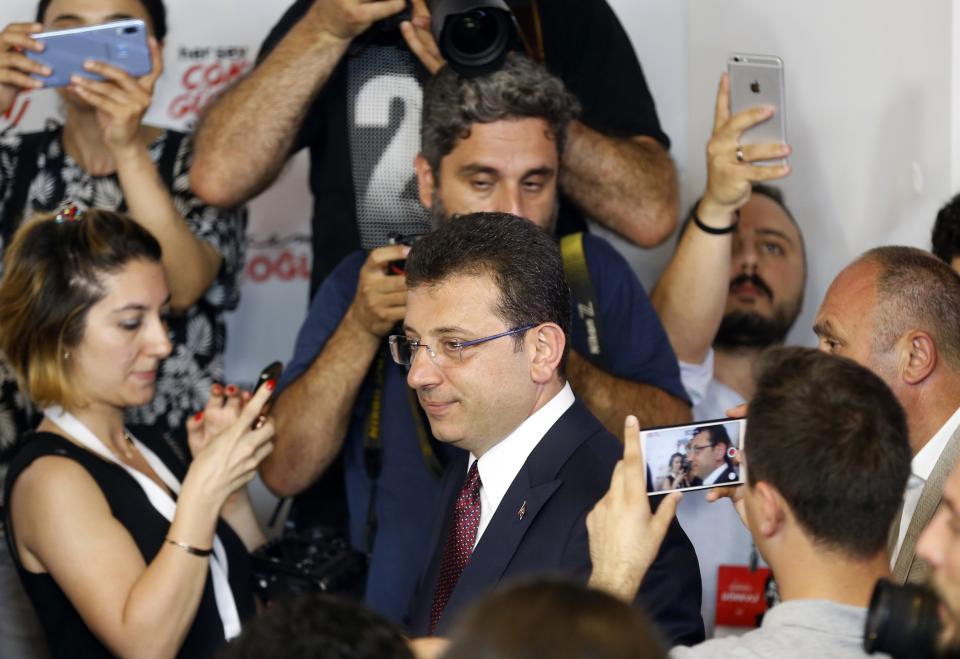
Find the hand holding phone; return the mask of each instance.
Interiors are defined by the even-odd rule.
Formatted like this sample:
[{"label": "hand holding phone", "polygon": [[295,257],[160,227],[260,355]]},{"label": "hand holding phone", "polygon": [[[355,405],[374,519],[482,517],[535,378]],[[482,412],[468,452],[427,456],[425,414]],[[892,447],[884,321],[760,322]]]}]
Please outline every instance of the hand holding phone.
[{"label": "hand holding phone", "polygon": [[665,492],[696,490],[739,485],[745,482],[745,465],[739,457],[744,445],[746,419],[722,419],[703,422],[643,430],[640,435],[647,467],[653,479],[650,494],[661,494]]},{"label": "hand holding phone", "polygon": [[35,71],[32,75],[46,87],[62,87],[70,84],[74,75],[102,82],[106,77],[100,72],[92,71],[84,66],[89,61],[105,63],[123,71],[133,78],[144,76],[154,71],[146,25],[141,19],[130,19],[98,25],[86,26],[33,34],[32,39],[43,45],[43,50],[25,50],[28,58],[46,67],[50,72],[45,76]]},{"label": "hand holding phone", "polygon": [[[746,146],[764,144],[786,144],[785,92],[782,60],[777,56],[734,53],[728,59],[730,111],[732,116],[749,109],[761,106],[772,108],[772,115],[760,122],[745,128],[740,134],[738,142],[742,153],[747,154]],[[760,165],[785,165],[785,158],[764,159],[752,157],[744,157],[747,161]]]},{"label": "hand holding phone", "polygon": [[0,114],[5,113],[12,105],[17,94],[22,91],[41,88],[44,84],[34,76],[45,76],[51,73],[49,67],[28,57],[25,53],[41,53],[45,46],[30,35],[43,29],[40,23],[13,23],[6,26],[0,34]]}]

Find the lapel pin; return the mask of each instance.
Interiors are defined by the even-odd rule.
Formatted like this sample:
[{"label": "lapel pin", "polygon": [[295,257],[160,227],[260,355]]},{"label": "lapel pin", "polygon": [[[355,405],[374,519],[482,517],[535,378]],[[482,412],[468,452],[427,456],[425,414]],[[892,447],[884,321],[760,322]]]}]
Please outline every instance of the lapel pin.
[{"label": "lapel pin", "polygon": [[524,501],[518,511],[518,519],[521,521],[526,513],[526,501]]}]

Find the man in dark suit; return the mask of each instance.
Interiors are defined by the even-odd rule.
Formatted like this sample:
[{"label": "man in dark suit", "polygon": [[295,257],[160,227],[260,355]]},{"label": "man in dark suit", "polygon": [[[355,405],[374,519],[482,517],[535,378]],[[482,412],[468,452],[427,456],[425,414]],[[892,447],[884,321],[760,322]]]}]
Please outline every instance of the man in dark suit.
[{"label": "man in dark suit", "polygon": [[[523,575],[554,573],[587,579],[591,570],[585,516],[604,493],[621,451],[619,443],[574,395],[564,376],[571,308],[557,242],[529,221],[501,213],[475,213],[446,224],[414,245],[406,262],[407,306],[403,335],[389,337],[393,360],[409,367],[407,382],[415,390],[435,438],[465,450],[445,468],[430,559],[411,607],[408,626],[415,635],[442,633],[465,605],[504,580]],[[703,638],[700,580],[694,550],[676,521],[640,590],[640,599],[671,643],[691,643]]]},{"label": "man in dark suit", "polygon": [[730,451],[732,444],[729,436],[723,425],[713,425],[696,429],[687,448],[691,466],[691,475],[706,485],[732,482],[738,480],[739,476],[731,460]]}]

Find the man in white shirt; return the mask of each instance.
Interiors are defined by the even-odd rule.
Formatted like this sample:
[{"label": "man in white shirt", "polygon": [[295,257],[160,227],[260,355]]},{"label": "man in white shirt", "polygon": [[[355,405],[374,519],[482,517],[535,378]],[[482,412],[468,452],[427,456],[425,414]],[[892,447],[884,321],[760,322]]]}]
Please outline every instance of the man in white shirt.
[{"label": "man in white shirt", "polygon": [[[693,647],[672,647],[670,659],[806,659],[810,657],[866,659],[863,644],[866,610],[877,579],[891,577],[886,548],[888,529],[898,513],[899,494],[908,478],[911,455],[905,413],[882,379],[848,359],[837,359],[808,348],[775,348],[761,356],[755,395],[749,407],[745,444],[746,484],[737,488],[737,508],[776,578],[783,601],[765,614],[761,627],[741,636],[713,639]],[[647,500],[638,432],[626,426],[624,459],[613,474],[610,489],[588,518],[594,572],[589,583],[629,601],[656,549],[656,538],[667,528],[669,504],[652,515]]]},{"label": "man in white shirt", "polygon": [[960,456],[960,277],[950,267],[924,251],[909,247],[880,247],[867,252],[842,271],[832,283],[819,310],[814,328],[822,350],[851,358],[874,371],[892,390],[907,414],[912,455],[911,476],[904,495],[902,512],[892,525],[888,546],[895,581],[923,583],[930,573],[930,564],[915,555],[917,539],[940,505],[944,482]]},{"label": "man in white shirt", "polygon": [[[585,517],[604,492],[621,451],[619,443],[574,395],[563,373],[570,319],[570,303],[558,244],[533,223],[504,213],[474,213],[445,224],[415,243],[406,263],[407,305],[403,335],[389,337],[393,359],[409,368],[407,383],[414,389],[436,439],[465,450],[447,465],[443,478],[432,552],[412,605],[408,625],[414,635],[442,633],[463,606],[506,579],[522,575],[563,574],[586,580],[590,567]],[[689,643],[704,638],[700,612],[700,582],[693,549],[677,522],[672,523],[659,556],[640,589],[640,598],[663,634],[674,643]]]},{"label": "man in white shirt", "polygon": [[[714,129],[707,148],[707,187],[680,235],[677,248],[650,296],[680,363],[681,380],[692,403],[694,421],[724,418],[726,411],[750,399],[753,392],[753,365],[764,349],[783,342],[801,309],[806,275],[803,236],[777,189],[758,183],[786,177],[790,167],[752,164],[767,158],[783,158],[791,152],[787,145],[774,144],[737,146],[742,131],[771,117],[761,108],[753,108],[730,117],[727,78],[723,76],[717,96]],[[686,497],[677,515],[699,552],[704,590],[704,615],[709,627],[714,611],[718,565],[746,563],[751,555],[751,540],[730,510],[710,508],[700,495]]]}]

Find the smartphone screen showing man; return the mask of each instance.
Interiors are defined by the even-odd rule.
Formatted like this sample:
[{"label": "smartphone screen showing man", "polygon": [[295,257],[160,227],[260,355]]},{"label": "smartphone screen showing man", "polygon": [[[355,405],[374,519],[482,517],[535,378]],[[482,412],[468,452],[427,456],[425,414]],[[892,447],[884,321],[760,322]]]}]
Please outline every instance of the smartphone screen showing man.
[{"label": "smartphone screen showing man", "polygon": [[745,475],[745,465],[740,461],[746,421],[742,419],[722,419],[678,426],[642,430],[640,436],[644,454],[651,480],[651,495],[674,491],[683,491],[743,484]]}]

